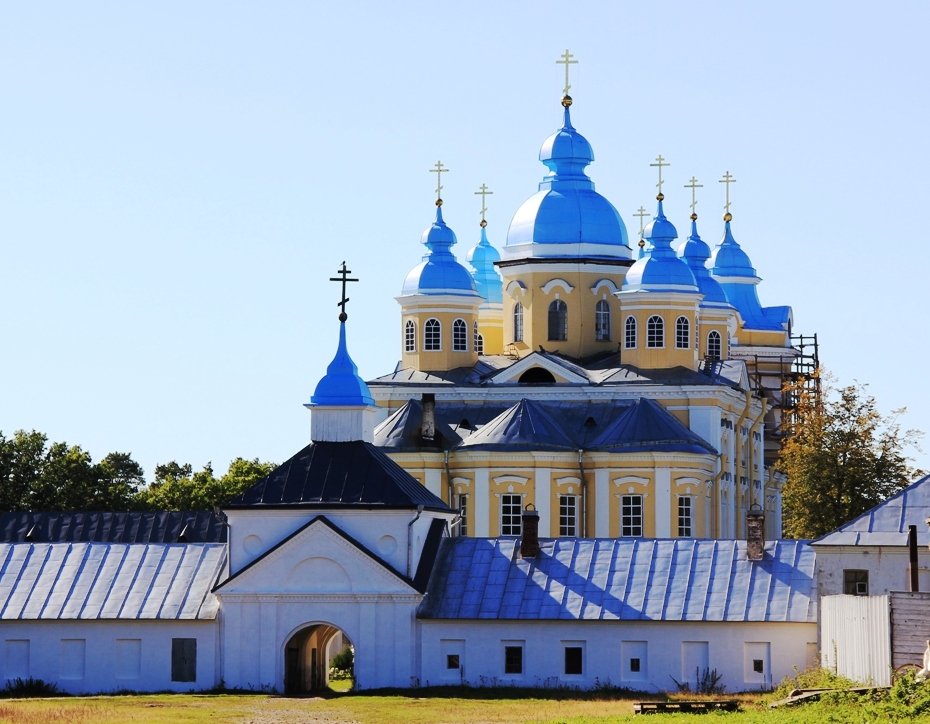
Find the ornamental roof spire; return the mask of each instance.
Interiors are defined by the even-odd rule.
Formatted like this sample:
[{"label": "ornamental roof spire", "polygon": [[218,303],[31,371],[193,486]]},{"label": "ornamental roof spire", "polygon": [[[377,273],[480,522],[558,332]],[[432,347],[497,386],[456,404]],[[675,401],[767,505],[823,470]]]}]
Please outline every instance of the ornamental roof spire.
[{"label": "ornamental roof spire", "polygon": [[466,260],[472,268],[471,274],[474,280],[479,294],[489,303],[502,303],[502,280],[494,265],[500,258],[500,254],[489,242],[486,231],[487,225],[486,214],[487,210],[486,197],[495,193],[489,190],[486,184],[482,183],[478,191],[473,193],[482,197],[481,202],[480,241],[467,253]]}]

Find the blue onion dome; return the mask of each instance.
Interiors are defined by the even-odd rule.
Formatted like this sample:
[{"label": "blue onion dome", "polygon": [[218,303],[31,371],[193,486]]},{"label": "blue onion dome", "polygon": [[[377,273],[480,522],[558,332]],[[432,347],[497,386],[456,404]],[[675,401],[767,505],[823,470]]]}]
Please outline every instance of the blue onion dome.
[{"label": "blue onion dome", "polygon": [[503,299],[502,291],[503,289],[502,280],[493,263],[500,261],[500,253],[489,243],[486,232],[486,222],[482,219],[479,244],[470,249],[465,259],[472,268],[472,276],[475,282],[478,293],[489,303],[502,303]]},{"label": "blue onion dome", "polygon": [[357,367],[347,351],[346,341],[345,322],[341,320],[337,352],[328,367],[326,375],[319,381],[311,398],[311,405],[338,406],[374,406],[375,403],[366,384],[358,375]]},{"label": "blue onion dome", "polygon": [[659,193],[657,211],[654,219],[644,228],[644,238],[647,243],[643,250],[643,254],[628,270],[622,287],[622,291],[671,291],[695,293],[698,289],[694,274],[687,263],[679,258],[670,244],[677,238],[677,230],[664,214],[663,203],[663,195]]},{"label": "blue onion dome", "polygon": [[455,234],[445,223],[442,216],[441,205],[437,203],[436,221],[422,233],[421,241],[428,249],[421,262],[409,272],[403,284],[402,295],[433,294],[446,294],[472,296],[478,296],[474,280],[468,270],[457,261],[450,248],[457,242]]},{"label": "blue onion dome", "polygon": [[585,168],[595,159],[590,143],[572,126],[569,108],[572,101],[567,97],[563,99],[564,117],[563,126],[543,142],[539,155],[540,161],[547,167],[548,173],[540,183],[538,192],[525,201],[513,216],[508,232],[505,253],[520,253],[515,247],[533,244],[529,252],[536,257],[585,256],[601,256],[628,259],[632,256],[624,223],[614,206],[595,190],[593,181],[585,174]]},{"label": "blue onion dome", "polygon": [[729,305],[727,298],[720,284],[711,275],[705,264],[711,255],[709,245],[700,238],[696,224],[697,214],[692,213],[691,218],[691,235],[679,245],[677,249],[678,256],[688,264],[696,280],[699,290],[703,296],[702,305]]},{"label": "blue onion dome", "polygon": [[758,279],[755,269],[746,253],[735,240],[731,232],[730,219],[725,217],[725,229],[723,237],[710,258],[711,272],[715,277],[744,277]]}]

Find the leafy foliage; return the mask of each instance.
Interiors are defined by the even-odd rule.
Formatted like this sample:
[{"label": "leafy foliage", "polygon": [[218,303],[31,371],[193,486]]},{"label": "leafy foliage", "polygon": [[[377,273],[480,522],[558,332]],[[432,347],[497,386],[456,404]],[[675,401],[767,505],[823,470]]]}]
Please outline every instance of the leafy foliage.
[{"label": "leafy foliage", "polygon": [[354,663],[354,651],[350,646],[346,646],[341,652],[332,657],[330,664],[330,677],[337,679],[352,678]]},{"label": "leafy foliage", "polygon": [[179,464],[173,461],[155,467],[155,481],[137,495],[137,506],[144,509],[176,511],[189,510],[208,510],[222,505],[241,493],[259,479],[270,473],[275,467],[275,463],[261,462],[256,458],[249,460],[237,456],[230,464],[226,473],[220,477],[216,476],[211,464],[207,463],[202,470],[194,472],[190,464]]},{"label": "leafy foliage", "polygon": [[919,432],[901,429],[899,419],[905,410],[897,410],[886,416],[879,412],[875,399],[863,384],[853,384],[834,390],[825,381],[822,399],[800,387],[786,389],[785,393],[794,397],[798,405],[788,421],[788,435],[782,450],[779,466],[788,477],[783,496],[785,536],[796,538],[814,538],[832,530],[876,505],[904,487],[916,477],[918,472],[910,468],[906,450],[916,444]]},{"label": "leafy foliage", "polygon": [[143,470],[127,453],[112,452],[95,465],[89,453],[78,446],[60,442],[49,444],[46,436],[39,432],[18,430],[9,439],[0,432],[0,510],[119,510],[131,507],[137,490],[143,481]]}]

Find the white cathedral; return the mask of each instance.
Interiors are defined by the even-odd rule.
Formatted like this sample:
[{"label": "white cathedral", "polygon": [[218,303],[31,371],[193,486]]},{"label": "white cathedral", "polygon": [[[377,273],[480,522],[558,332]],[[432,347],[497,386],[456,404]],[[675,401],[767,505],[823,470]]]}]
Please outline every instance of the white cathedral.
[{"label": "white cathedral", "polygon": [[426,253],[405,279],[399,296],[401,360],[392,373],[364,383],[348,353],[344,305],[336,355],[313,394],[310,444],[218,513],[10,513],[0,516],[0,640],[4,679],[38,677],[71,692],[198,690],[220,686],[297,693],[326,686],[331,656],[346,644],[354,649],[356,689],[447,684],[592,687],[598,684],[654,691],[692,685],[714,669],[729,690],[763,689],[818,660],[818,581],[830,548],[781,538],[781,475],[776,472],[782,410],[781,383],[795,368],[791,309],[760,305],[757,272],[732,234],[729,200],[720,242],[713,250],[699,237],[695,213],[684,241],[663,211],[661,155],[656,215],[632,245],[620,215],[585,172],[594,159],[591,144],[572,126],[570,96],[564,95],[561,126],[543,143],[539,156],[546,170],[538,190],[515,212],[501,253],[490,244],[483,221],[478,242],[461,265],[451,251],[457,237],[444,221],[439,197],[434,221],[422,235]]}]

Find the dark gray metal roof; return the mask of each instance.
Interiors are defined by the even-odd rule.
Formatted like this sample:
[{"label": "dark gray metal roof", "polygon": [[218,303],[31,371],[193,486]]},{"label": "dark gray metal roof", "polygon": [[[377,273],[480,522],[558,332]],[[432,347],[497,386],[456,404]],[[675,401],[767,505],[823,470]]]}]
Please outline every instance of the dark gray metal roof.
[{"label": "dark gray metal roof", "polygon": [[0,514],[0,542],[101,542],[124,543],[172,543],[176,542],[207,543],[226,541],[226,529],[223,518],[207,511],[179,512],[10,512]]},{"label": "dark gray metal roof", "polygon": [[906,545],[909,525],[917,525],[917,544],[923,548],[930,545],[930,532],[926,523],[930,515],[930,476],[925,476],[873,508],[829,533],[815,540],[812,544],[818,546],[841,545],[881,545],[902,546]]},{"label": "dark gray metal roof", "polygon": [[450,449],[461,442],[462,438],[449,425],[437,418],[435,426],[435,437],[431,440],[424,439],[421,433],[423,414],[422,406],[419,400],[410,399],[378,425],[374,432],[374,444],[379,448],[386,448],[395,451],[410,451],[427,449],[438,450]]},{"label": "dark gray metal roof", "polygon": [[371,443],[355,441],[351,442],[321,442],[311,443],[224,507],[230,509],[261,507],[267,508],[299,506],[317,508],[329,508],[364,507],[414,509],[421,505],[430,510],[449,511],[448,506]]},{"label": "dark gray metal roof", "polygon": [[804,541],[782,540],[766,543],[763,561],[748,561],[745,541],[681,539],[583,539],[567,538],[540,540],[540,553],[534,558],[520,559],[517,539],[445,538],[426,597],[417,614],[422,618],[453,619],[722,621],[816,622],[813,549]]},{"label": "dark gray metal roof", "polygon": [[547,412],[543,405],[523,398],[521,401],[492,420],[475,433],[464,440],[459,447],[471,450],[496,450],[519,451],[529,450],[576,451],[578,447],[572,436],[568,434],[563,425]]},{"label": "dark gray metal roof", "polygon": [[655,451],[660,452],[681,452],[699,454],[716,454],[716,450],[700,436],[690,430],[659,404],[650,399],[640,398],[626,409],[624,413],[613,421],[588,447],[592,450],[623,452]]}]

